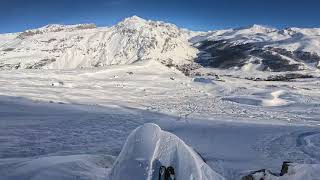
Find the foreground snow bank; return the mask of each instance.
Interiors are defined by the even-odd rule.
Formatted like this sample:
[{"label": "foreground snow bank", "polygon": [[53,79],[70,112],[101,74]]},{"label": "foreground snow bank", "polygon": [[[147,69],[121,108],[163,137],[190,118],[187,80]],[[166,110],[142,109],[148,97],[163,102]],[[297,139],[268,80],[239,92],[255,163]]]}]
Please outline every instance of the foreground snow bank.
[{"label": "foreground snow bank", "polygon": [[95,155],[86,155],[85,154],[81,155],[57,156],[42,157],[34,159],[25,159],[21,158],[3,159],[0,160],[0,179],[3,180],[59,180],[84,179],[90,179],[101,180],[106,179],[109,169],[114,161],[113,156]]},{"label": "foreground snow bank", "polygon": [[199,157],[197,153],[176,136],[168,132],[162,131],[158,125],[148,123],[134,130],[128,138],[110,173],[110,180],[153,180],[158,179],[158,175],[160,166],[173,166],[176,174],[176,179],[193,180],[223,180],[224,178],[215,172]]}]

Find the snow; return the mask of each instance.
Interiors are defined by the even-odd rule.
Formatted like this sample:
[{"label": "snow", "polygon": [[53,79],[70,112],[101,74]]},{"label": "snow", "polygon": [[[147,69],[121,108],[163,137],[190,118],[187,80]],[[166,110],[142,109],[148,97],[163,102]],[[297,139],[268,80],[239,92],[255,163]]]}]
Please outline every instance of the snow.
[{"label": "snow", "polygon": [[199,41],[208,40],[217,41],[222,40],[226,40],[230,41],[235,44],[257,43],[261,43],[261,45],[269,47],[283,48],[290,51],[296,51],[294,50],[310,52],[320,54],[320,37],[319,39],[320,29],[318,28],[297,28],[277,29],[270,27],[259,25],[253,25],[251,26],[233,29],[219,30],[209,32],[201,34],[190,39],[191,43],[198,43]]},{"label": "snow", "polygon": [[273,106],[282,106],[287,105],[291,102],[290,101],[283,99],[280,96],[286,93],[285,92],[284,90],[280,90],[271,92],[263,93],[258,93],[252,96],[246,96],[230,97],[225,99],[228,100],[239,103],[240,104],[244,104],[258,106],[272,107]]},{"label": "snow", "polygon": [[[320,41],[319,36],[320,32],[319,28],[290,28],[279,30],[271,27],[256,25],[233,29],[220,30],[205,32],[196,32],[185,29],[181,29],[173,24],[157,21],[146,20],[136,16],[132,16],[111,27],[97,27],[93,24],[62,25],[56,24],[48,25],[37,29],[33,29],[20,33],[4,34],[0,36],[0,69],[69,69],[95,67],[124,64],[131,64],[140,61],[151,59],[167,64],[181,65],[190,63],[197,57],[200,52],[195,48],[198,43],[205,40],[217,41],[224,40],[230,41],[233,45],[251,43],[257,43],[257,46],[281,48],[291,51],[303,51],[320,54]],[[245,71],[258,70],[262,67],[255,67],[252,63],[248,63],[243,69]],[[316,64],[305,64],[314,71],[320,62]]]},{"label": "snow", "polygon": [[113,162],[113,157],[104,156],[100,155],[72,155],[68,156],[57,156],[43,157],[35,159],[26,158],[24,159],[11,159],[6,162],[6,166],[14,167],[14,170],[10,169],[2,172],[2,179],[7,180],[13,179],[16,180],[22,179],[39,180],[46,179],[51,180],[60,179],[65,180],[77,178],[84,179],[105,179],[108,173],[105,169],[107,167],[111,167]]},{"label": "snow", "polygon": [[[234,77],[220,76],[221,82],[212,79],[213,83],[193,82],[193,78],[187,77],[177,70],[164,66],[159,62],[151,60],[129,65],[123,65],[93,69],[63,70],[35,70],[1,71],[0,92],[2,96],[0,100],[0,145],[0,174],[4,174],[3,179],[13,177],[17,178],[15,164],[24,169],[26,162],[37,169],[41,169],[42,165],[35,159],[62,157],[76,157],[80,155],[96,156],[101,157],[101,163],[109,166],[91,165],[78,167],[79,171],[71,171],[60,163],[45,168],[47,172],[59,172],[61,179],[76,175],[94,179],[95,175],[106,177],[113,161],[109,159],[104,160],[105,155],[118,157],[124,143],[131,131],[146,123],[155,123],[162,129],[175,135],[200,154],[211,169],[221,175],[226,179],[238,179],[249,171],[265,168],[277,171],[283,161],[291,161],[301,164],[319,164],[319,124],[319,104],[320,100],[319,81],[315,79],[308,81],[303,80],[294,82],[276,82],[252,81]],[[282,100],[289,101],[290,104],[278,106],[254,106],[241,103],[235,103],[225,99],[229,97],[238,97],[259,98],[263,100],[273,100],[271,93]],[[24,171],[24,176],[30,175],[35,178],[42,170]],[[93,172],[102,170],[99,168],[104,168],[105,176]],[[70,162],[72,167],[79,162],[76,158]],[[60,167],[66,170],[60,172]],[[87,159],[80,161],[87,163]],[[89,173],[84,176],[83,172]]]},{"label": "snow", "polygon": [[158,178],[159,170],[161,166],[172,166],[175,171],[176,179],[186,179],[209,180],[223,180],[224,178],[213,171],[209,166],[204,163],[196,152],[176,136],[168,132],[164,131],[156,124],[146,124],[134,130],[129,136],[111,171],[110,178],[113,179],[120,179],[124,180],[128,179],[144,179],[149,180]]},{"label": "snow", "polygon": [[[276,30],[272,28],[256,26],[239,29],[232,29],[205,33],[182,30],[171,24],[146,20],[136,17],[131,17],[112,27],[104,27],[79,29],[74,26],[53,25],[42,28],[43,32],[23,39],[17,39],[18,34],[10,34],[0,35],[0,49],[13,48],[1,52],[0,63],[21,63],[18,71],[13,68],[0,71],[0,169],[1,179],[7,180],[32,179],[108,179],[110,174],[117,180],[126,170],[133,176],[150,175],[158,170],[154,160],[165,165],[173,165],[181,177],[193,175],[197,177],[235,180],[255,170],[267,169],[277,173],[283,161],[290,161],[295,163],[289,174],[281,177],[269,176],[274,179],[315,178],[319,175],[320,153],[320,92],[319,71],[313,71],[314,78],[288,81],[251,81],[245,77],[265,78],[271,75],[278,75],[284,73],[250,71],[259,68],[249,64],[241,70],[202,69],[202,74],[209,72],[215,74],[188,77],[173,67],[168,67],[161,61],[171,59],[175,64],[188,63],[198,51],[188,41],[191,35],[195,41],[208,38],[232,38],[236,43],[268,40],[272,45],[288,48],[318,51],[318,29],[298,29]],[[55,62],[36,69],[23,69],[26,64],[56,57]],[[140,173],[132,172],[130,168],[136,168]],[[162,53],[163,47],[168,47],[167,52]],[[169,44],[165,43],[165,38],[169,38]],[[130,167],[131,163],[139,166]]]},{"label": "snow", "polygon": [[148,21],[135,16],[126,19],[114,26],[97,28],[93,25],[89,24],[69,25],[50,25],[37,29],[26,31],[22,39],[18,35],[14,38],[7,39],[7,35],[0,35],[0,51],[9,48],[13,49],[0,54],[0,64],[18,65],[19,69],[30,69],[30,66],[37,63],[51,58],[54,62],[41,63],[44,64],[34,69],[67,69],[93,67],[105,66],[123,64],[130,64],[140,60],[153,59],[162,62],[172,62],[176,64],[186,63],[196,57],[197,50],[191,47],[187,37],[189,34],[172,24],[156,21]]}]

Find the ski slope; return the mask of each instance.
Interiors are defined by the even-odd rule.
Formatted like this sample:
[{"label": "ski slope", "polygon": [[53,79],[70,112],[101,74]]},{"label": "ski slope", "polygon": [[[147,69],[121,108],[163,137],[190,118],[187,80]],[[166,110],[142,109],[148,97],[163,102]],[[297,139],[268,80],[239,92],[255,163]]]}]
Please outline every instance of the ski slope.
[{"label": "ski slope", "polygon": [[[278,172],[283,161],[291,161],[302,164],[319,164],[319,152],[319,82],[316,78],[308,81],[299,79],[290,82],[256,81],[221,75],[220,80],[200,81],[195,78],[185,76],[174,68],[169,68],[156,61],[148,60],[130,65],[123,65],[93,69],[65,70],[35,70],[1,71],[0,82],[0,115],[1,140],[0,153],[0,173],[3,179],[42,179],[72,179],[69,177],[80,177],[84,179],[103,179],[107,178],[130,132],[146,123],[155,123],[164,130],[174,134],[200,155],[211,169],[226,179],[238,179],[251,171],[265,168]],[[253,104],[243,99],[260,99],[261,103]]]}]

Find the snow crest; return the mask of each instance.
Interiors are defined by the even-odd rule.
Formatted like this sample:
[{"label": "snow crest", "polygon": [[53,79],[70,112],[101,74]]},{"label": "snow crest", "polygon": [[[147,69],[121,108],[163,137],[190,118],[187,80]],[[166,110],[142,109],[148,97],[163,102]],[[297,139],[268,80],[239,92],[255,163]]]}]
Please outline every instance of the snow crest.
[{"label": "snow crest", "polygon": [[168,132],[161,130],[159,126],[155,124],[148,123],[134,130],[128,138],[111,171],[110,178],[112,180],[132,180],[136,179],[143,180],[153,180],[158,179],[158,175],[160,166],[171,166],[175,169],[176,179],[209,180],[223,180],[223,177],[215,172],[205,163],[203,161],[196,152],[176,136]]}]

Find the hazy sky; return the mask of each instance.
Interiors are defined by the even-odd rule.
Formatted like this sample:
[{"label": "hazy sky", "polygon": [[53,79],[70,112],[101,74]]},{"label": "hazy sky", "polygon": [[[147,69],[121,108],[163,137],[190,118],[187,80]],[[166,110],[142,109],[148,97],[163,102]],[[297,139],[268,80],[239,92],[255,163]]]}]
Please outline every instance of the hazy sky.
[{"label": "hazy sky", "polygon": [[21,31],[32,28],[40,27],[49,24],[58,23],[63,24],[94,23],[100,26],[108,26],[112,25],[126,17],[136,15],[146,19],[162,20],[173,23],[181,27],[185,27],[194,30],[208,30],[244,26],[255,24],[261,24],[281,28],[290,26],[305,27],[320,27],[320,0],[0,0],[0,33]]}]

